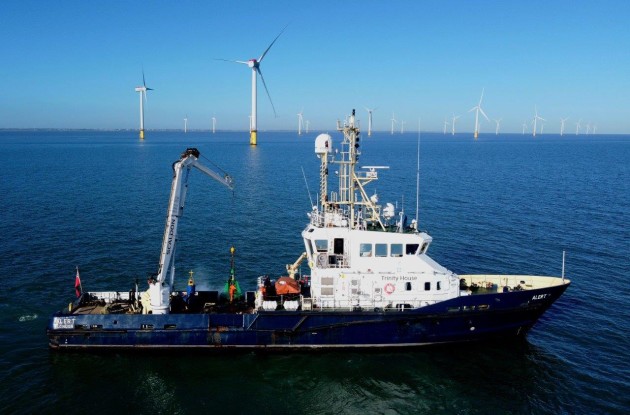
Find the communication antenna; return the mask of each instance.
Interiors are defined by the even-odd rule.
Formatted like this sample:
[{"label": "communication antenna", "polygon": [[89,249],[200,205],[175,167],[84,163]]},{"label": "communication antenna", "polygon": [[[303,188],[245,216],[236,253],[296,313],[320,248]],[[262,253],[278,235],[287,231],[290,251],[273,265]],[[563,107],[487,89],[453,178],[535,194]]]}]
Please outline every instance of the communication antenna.
[{"label": "communication antenna", "polygon": [[418,126],[417,149],[417,172],[416,195],[416,232],[419,228],[419,192],[420,170],[420,146],[421,128],[420,117],[418,120]]},{"label": "communication antenna", "polygon": [[311,208],[314,206],[312,200],[310,191],[307,180],[306,179],[303,167],[302,165],[301,167],[303,175],[303,176],[307,190],[309,198]]}]

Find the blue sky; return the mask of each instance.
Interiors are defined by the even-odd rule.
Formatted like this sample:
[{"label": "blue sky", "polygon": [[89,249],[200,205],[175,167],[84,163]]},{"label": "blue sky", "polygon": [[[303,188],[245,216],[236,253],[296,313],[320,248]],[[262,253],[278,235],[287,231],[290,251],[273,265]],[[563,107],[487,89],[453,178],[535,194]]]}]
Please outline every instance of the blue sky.
[{"label": "blue sky", "polygon": [[[473,131],[474,114],[466,112],[478,102],[482,88],[486,88],[482,106],[491,119],[502,119],[501,131],[521,132],[523,122],[533,119],[535,104],[546,121],[545,132],[559,132],[561,118],[570,117],[566,129],[574,132],[577,119],[597,125],[597,133],[630,133],[630,1],[301,1],[191,1],[167,2],[17,1],[0,1],[0,128],[138,128],[138,97],[133,88],[141,84],[143,66],[150,91],[146,113],[146,128],[183,128],[184,115],[189,117],[189,129],[210,129],[212,115],[216,116],[218,128],[247,130],[250,110],[251,72],[246,66],[219,61],[214,58],[245,60],[259,56],[285,25],[289,25],[260,65],[277,111],[276,118],[259,81],[258,129],[297,129],[297,113],[302,109],[313,130],[333,130],[335,121],[356,107],[365,127],[368,119],[363,107],[374,107],[374,129],[389,130],[392,112],[413,131],[421,118],[423,130],[442,131],[444,120],[458,114],[457,131]],[[494,131],[495,123],[483,122],[481,132]]]}]

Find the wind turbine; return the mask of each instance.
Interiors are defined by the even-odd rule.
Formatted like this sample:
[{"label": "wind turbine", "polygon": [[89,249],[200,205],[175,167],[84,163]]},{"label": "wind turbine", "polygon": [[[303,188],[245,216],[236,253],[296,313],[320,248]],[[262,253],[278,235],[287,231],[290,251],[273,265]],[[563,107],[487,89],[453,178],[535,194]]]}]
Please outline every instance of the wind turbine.
[{"label": "wind turbine", "polygon": [[310,122],[309,120],[306,120],[305,124],[306,134],[310,133],[309,132],[309,128]]},{"label": "wind turbine", "polygon": [[260,69],[260,65],[272,46],[286,29],[289,26],[287,25],[280,32],[258,59],[253,58],[247,61],[216,59],[219,60],[249,65],[247,66],[252,69],[252,100],[251,111],[250,134],[250,145],[257,145],[257,76],[259,75],[271,104],[275,115],[276,115],[276,111],[272,101],[262,73]]},{"label": "wind turbine", "polygon": [[392,113],[391,126],[391,133],[393,136],[394,132],[394,124],[397,123],[397,119],[396,121],[394,113]]},{"label": "wind turbine", "polygon": [[447,128],[448,124],[448,122],[446,118],[444,120],[443,135],[447,134],[446,133]]},{"label": "wind turbine", "polygon": [[582,121],[580,118],[579,120],[576,124],[576,136],[579,135],[579,131],[581,127],[581,121]]},{"label": "wind turbine", "polygon": [[457,119],[461,117],[460,115],[456,116],[453,113],[452,122],[452,136],[454,136],[455,132],[455,123]]},{"label": "wind turbine", "polygon": [[563,136],[564,129],[565,123],[569,118],[568,116],[567,118],[561,119],[561,123],[560,136]]},{"label": "wind turbine", "polygon": [[479,133],[479,112],[481,112],[484,117],[489,121],[489,119],[481,107],[481,105],[485,88],[483,88],[479,102],[475,107],[471,108],[468,112],[476,111],[475,114],[475,126],[474,137],[475,141],[478,137]]},{"label": "wind turbine", "polygon": [[525,121],[522,125],[522,133],[524,136],[527,127],[527,123]]},{"label": "wind turbine", "polygon": [[187,133],[187,123],[188,121],[187,114],[184,119],[184,133]]},{"label": "wind turbine", "polygon": [[[546,121],[546,120],[538,115],[537,111],[537,107],[535,105],[535,116],[533,120],[533,137],[537,136],[536,135],[537,127],[537,120]],[[542,130],[541,133],[542,135]]]},{"label": "wind turbine", "polygon": [[499,130],[500,126],[500,121],[501,123],[502,119],[496,120],[495,118],[494,122],[495,120],[496,126],[495,135],[498,135]]},{"label": "wind turbine", "polygon": [[377,108],[372,109],[365,107],[365,108],[368,113],[368,136],[371,136],[372,134],[372,114]]},{"label": "wind turbine", "polygon": [[586,135],[589,135],[591,127],[591,125],[589,121],[587,124]]},{"label": "wind turbine", "polygon": [[404,132],[404,127],[405,121],[403,120],[401,120],[401,129],[400,133],[403,134]]},{"label": "wind turbine", "polygon": [[216,117],[213,116],[212,119],[212,131],[213,135],[215,133],[216,125]]},{"label": "wind turbine", "polygon": [[298,118],[298,135],[301,135],[302,133],[302,127],[304,122],[303,119],[303,110],[297,114]]},{"label": "wind turbine", "polygon": [[136,86],[135,91],[140,93],[140,130],[139,135],[140,139],[144,139],[144,104],[146,101],[146,95],[147,91],[153,90],[152,88],[148,88],[146,85],[144,72],[142,69],[143,86],[137,87]]}]

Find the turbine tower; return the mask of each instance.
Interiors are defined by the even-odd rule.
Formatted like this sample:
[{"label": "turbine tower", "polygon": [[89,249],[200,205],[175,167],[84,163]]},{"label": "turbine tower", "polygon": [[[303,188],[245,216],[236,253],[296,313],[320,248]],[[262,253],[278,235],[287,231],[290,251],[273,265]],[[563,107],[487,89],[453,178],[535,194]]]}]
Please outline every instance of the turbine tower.
[{"label": "turbine tower", "polygon": [[560,136],[563,136],[564,129],[565,125],[565,123],[569,118],[568,116],[567,118],[561,119],[561,125],[560,132]]},{"label": "turbine tower", "polygon": [[391,124],[391,135],[395,134],[394,133],[394,124],[397,123],[397,119],[396,121],[394,113],[392,113]]},{"label": "turbine tower", "polygon": [[447,128],[448,124],[448,122],[446,118],[444,120],[443,131],[443,135],[447,134],[446,133]]},{"label": "turbine tower", "polygon": [[184,133],[187,133],[187,123],[188,121],[187,114],[184,119]]},{"label": "turbine tower", "polygon": [[404,129],[405,121],[403,120],[401,120],[401,129],[400,133],[402,134],[404,133]]},{"label": "turbine tower", "polygon": [[152,88],[148,88],[146,85],[144,72],[142,69],[143,85],[144,86],[136,87],[135,91],[140,93],[140,129],[139,136],[142,141],[144,138],[144,104],[146,101],[147,94],[146,96],[147,91],[153,90]]},{"label": "turbine tower", "polygon": [[527,123],[525,121],[522,125],[522,133],[524,136],[527,127]]},{"label": "turbine tower", "polygon": [[371,136],[372,134],[372,114],[377,108],[372,109],[365,107],[365,108],[368,113],[368,136]]},{"label": "turbine tower", "polygon": [[305,122],[305,131],[306,129],[305,133],[308,134],[309,132],[309,128],[310,122],[311,121],[307,120]]},{"label": "turbine tower", "polygon": [[495,135],[499,135],[498,134],[500,126],[500,121],[501,123],[502,119],[498,119],[497,121],[495,118],[494,122],[495,120],[496,126]]},{"label": "turbine tower", "polygon": [[579,120],[576,124],[576,136],[579,135],[579,132],[581,128],[581,121],[582,121],[580,118]]},{"label": "turbine tower", "polygon": [[275,115],[276,115],[276,112],[263,76],[260,67],[260,65],[272,46],[286,29],[288,25],[286,25],[257,60],[253,58],[247,61],[240,61],[236,60],[232,61],[224,59],[217,59],[220,60],[248,65],[248,67],[252,69],[252,98],[251,111],[250,134],[250,145],[257,145],[257,78],[259,74],[261,79]]},{"label": "turbine tower", "polygon": [[298,118],[298,135],[301,135],[302,133],[302,127],[304,123],[303,116],[303,110],[297,114]]},{"label": "turbine tower", "polygon": [[475,141],[478,137],[479,133],[479,112],[481,112],[484,117],[489,121],[489,119],[481,107],[481,105],[485,88],[483,88],[479,102],[475,107],[471,108],[468,112],[476,111],[475,112],[475,126],[474,137]]},{"label": "turbine tower", "polygon": [[456,115],[454,114],[453,113],[452,122],[452,136],[454,136],[455,132],[455,123],[457,119],[461,117],[461,115],[454,116]]},{"label": "turbine tower", "polygon": [[[546,120],[538,115],[537,111],[537,107],[535,105],[535,116],[533,120],[533,137],[536,137],[537,125],[537,120],[546,121]],[[542,130],[541,133],[542,135]]]},{"label": "turbine tower", "polygon": [[214,135],[216,128],[216,117],[213,116],[212,119],[212,132]]}]

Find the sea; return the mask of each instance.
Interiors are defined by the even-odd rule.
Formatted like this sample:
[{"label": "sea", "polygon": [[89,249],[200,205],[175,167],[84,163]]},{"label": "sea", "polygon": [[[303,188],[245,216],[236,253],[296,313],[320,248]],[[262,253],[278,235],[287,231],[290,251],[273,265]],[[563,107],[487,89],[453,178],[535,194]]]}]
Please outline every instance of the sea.
[{"label": "sea", "polygon": [[475,141],[470,134],[415,133],[361,135],[359,165],[388,167],[379,170],[379,181],[368,186],[369,195],[377,194],[380,203],[392,203],[434,237],[428,254],[455,273],[562,275],[565,251],[565,277],[573,282],[566,292],[543,316],[524,339],[499,343],[479,343],[394,350],[314,352],[168,353],[63,353],[49,350],[45,330],[49,316],[73,300],[77,266],[84,290],[128,290],[157,271],[172,177],[172,165],[188,147],[198,148],[204,164],[234,177],[234,192],[195,169],[191,173],[186,206],[180,224],[176,257],[176,287],[183,288],[191,270],[199,289],[220,289],[230,273],[230,247],[234,246],[236,275],[243,289],[254,289],[258,275],[282,276],[304,249],[300,234],[308,222],[307,214],[318,199],[320,161],[314,153],[315,136],[327,131],[338,145],[342,137],[331,124],[331,129],[307,133],[259,131],[258,146],[249,146],[247,132],[210,132],[148,131],[143,142],[135,131],[0,131],[0,267],[3,282],[0,297],[0,414],[194,414],[628,414],[630,405],[630,135],[559,135],[483,134]]}]

